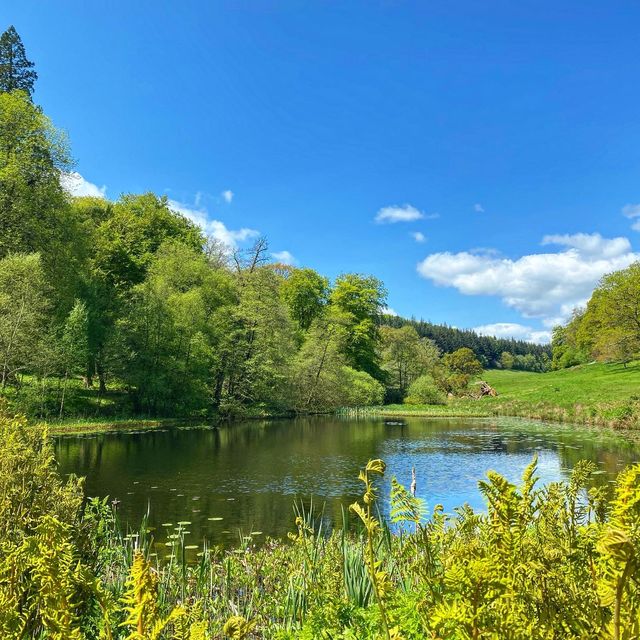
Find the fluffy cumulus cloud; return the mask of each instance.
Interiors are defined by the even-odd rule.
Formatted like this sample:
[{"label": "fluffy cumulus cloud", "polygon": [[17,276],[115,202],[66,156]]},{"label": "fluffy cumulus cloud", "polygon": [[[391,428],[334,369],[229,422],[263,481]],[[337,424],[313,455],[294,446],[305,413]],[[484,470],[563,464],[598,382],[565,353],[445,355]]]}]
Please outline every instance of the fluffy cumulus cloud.
[{"label": "fluffy cumulus cloud", "polygon": [[213,219],[209,219],[207,211],[203,209],[194,208],[174,200],[169,199],[169,206],[175,211],[181,214],[202,228],[204,232],[231,248],[237,247],[239,243],[259,235],[259,231],[249,228],[242,228],[235,230],[229,229],[223,222]]},{"label": "fluffy cumulus cloud", "polygon": [[421,276],[440,286],[453,287],[465,295],[487,295],[500,297],[505,304],[521,313],[525,317],[540,318],[545,326],[550,327],[565,320],[574,308],[585,304],[599,279],[607,273],[624,268],[640,258],[640,254],[632,252],[629,240],[623,237],[608,239],[596,234],[553,235],[543,238],[543,244],[560,246],[560,251],[525,255],[515,260],[488,253],[460,252],[456,253],[446,252],[431,254],[418,264],[417,269]]},{"label": "fluffy cumulus cloud", "polygon": [[223,199],[226,203],[231,203],[234,197],[234,192],[230,190],[226,190],[221,193],[221,195]]},{"label": "fluffy cumulus cloud", "polygon": [[425,236],[422,232],[416,231],[417,232],[412,232],[411,235],[415,241],[419,243],[423,243],[427,240]]},{"label": "fluffy cumulus cloud", "polygon": [[277,262],[288,265],[292,265],[296,263],[295,257],[287,250],[276,252],[272,252],[272,256]]},{"label": "fluffy cumulus cloud", "polygon": [[632,220],[632,224],[631,228],[636,231],[640,231],[640,204],[627,204],[622,208],[622,212],[624,216]]},{"label": "fluffy cumulus cloud", "polygon": [[537,330],[529,326],[517,323],[503,322],[495,323],[478,326],[473,328],[475,332],[481,335],[510,339],[523,340],[542,344],[550,342],[551,338],[551,331],[547,330]]},{"label": "fluffy cumulus cloud", "polygon": [[67,172],[62,174],[60,181],[63,188],[71,195],[75,197],[82,197],[87,196],[101,198],[106,198],[106,186],[100,187],[84,178],[79,172]]},{"label": "fluffy cumulus cloud", "polygon": [[375,217],[375,222],[380,223],[388,223],[409,222],[419,220],[425,218],[425,214],[410,204],[406,204],[402,206],[394,205],[381,208],[377,213]]}]

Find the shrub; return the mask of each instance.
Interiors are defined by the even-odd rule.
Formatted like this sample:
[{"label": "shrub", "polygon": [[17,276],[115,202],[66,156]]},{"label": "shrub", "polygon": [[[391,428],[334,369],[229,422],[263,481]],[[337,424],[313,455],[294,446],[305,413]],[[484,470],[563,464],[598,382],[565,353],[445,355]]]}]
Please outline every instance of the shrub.
[{"label": "shrub", "polygon": [[366,372],[362,371],[357,371],[349,367],[344,366],[341,370],[341,377],[342,389],[344,400],[344,406],[354,407],[361,406],[379,405],[383,404],[385,391],[383,385]]},{"label": "shrub", "polygon": [[439,405],[446,404],[446,400],[444,395],[441,390],[437,387],[433,378],[429,375],[425,375],[418,378],[410,385],[407,396],[404,402],[408,404],[424,404]]}]

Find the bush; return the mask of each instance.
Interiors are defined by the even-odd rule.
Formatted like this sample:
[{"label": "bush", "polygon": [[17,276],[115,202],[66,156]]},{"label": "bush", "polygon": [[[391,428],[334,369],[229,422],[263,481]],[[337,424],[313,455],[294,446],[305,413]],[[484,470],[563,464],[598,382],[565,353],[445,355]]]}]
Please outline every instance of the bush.
[{"label": "bush", "polygon": [[385,391],[383,385],[366,372],[362,371],[357,371],[349,367],[344,366],[341,370],[341,375],[342,389],[344,396],[344,406],[355,407],[360,406],[381,405],[384,401]]},{"label": "bush", "polygon": [[439,405],[446,404],[446,400],[444,395],[437,386],[433,378],[429,375],[425,375],[418,378],[410,385],[407,396],[404,401],[407,404],[424,404]]}]

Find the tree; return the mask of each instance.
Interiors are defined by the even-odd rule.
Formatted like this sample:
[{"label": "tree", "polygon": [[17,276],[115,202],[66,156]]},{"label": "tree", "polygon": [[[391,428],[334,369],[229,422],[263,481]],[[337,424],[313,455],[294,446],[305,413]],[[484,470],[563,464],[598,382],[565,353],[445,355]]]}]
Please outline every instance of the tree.
[{"label": "tree", "polygon": [[289,277],[284,280],[281,287],[281,293],[290,310],[291,316],[303,330],[307,330],[311,324],[321,313],[327,302],[329,287],[328,279],[320,275],[312,269],[305,268],[303,269],[293,269]]},{"label": "tree", "polygon": [[341,368],[342,386],[342,405],[349,407],[370,406],[381,405],[384,400],[384,388],[382,384],[370,375],[364,371],[358,371],[346,366]]},{"label": "tree", "polygon": [[551,345],[552,347],[552,369],[556,370],[573,366],[586,362],[589,354],[592,348],[591,339],[585,340],[586,336],[582,335],[579,340],[578,333],[581,327],[584,316],[584,309],[574,309],[571,320],[564,326],[557,326],[553,328]]},{"label": "tree", "polygon": [[67,197],[60,184],[60,174],[71,166],[65,136],[57,131],[41,110],[30,102],[25,91],[16,91],[11,93],[0,93],[0,230],[0,259],[10,252],[20,253],[40,252],[44,267],[56,258],[55,240],[64,229],[59,214],[67,205]]},{"label": "tree", "polygon": [[508,370],[513,368],[514,364],[514,355],[506,351],[501,353],[500,361],[501,367]]},{"label": "tree", "polygon": [[604,277],[594,292],[575,330],[577,342],[584,350],[588,350],[595,358],[602,360],[618,359],[627,361],[640,351],[640,262],[636,262],[626,269],[612,273]]},{"label": "tree", "polygon": [[228,413],[241,413],[248,407],[281,410],[286,407],[288,394],[287,384],[290,379],[290,368],[296,348],[295,329],[288,310],[280,295],[281,277],[270,268],[251,261],[238,274],[239,302],[232,313],[227,334],[227,339],[221,351],[222,386],[219,393],[221,410]]},{"label": "tree", "polygon": [[70,376],[83,374],[86,370],[86,365],[89,353],[88,342],[88,315],[86,305],[77,299],[65,322],[60,340],[60,351],[63,374],[63,384],[60,404],[59,417],[63,416],[67,382]]},{"label": "tree", "polygon": [[14,254],[0,260],[0,383],[4,389],[9,381],[14,380],[18,374],[29,370],[37,357],[40,343],[46,331],[48,301],[45,294],[46,286],[44,273],[39,255],[35,254]]},{"label": "tree", "polygon": [[345,352],[349,366],[358,370],[365,371],[377,379],[382,379],[384,375],[379,366],[379,356],[377,348],[379,318],[386,299],[386,291],[381,281],[372,276],[365,276],[358,274],[345,274],[338,277],[330,296],[330,303],[344,314],[347,332]]},{"label": "tree", "polygon": [[25,49],[21,39],[14,27],[10,26],[0,37],[0,92],[24,91],[31,98],[35,82],[38,76],[34,69],[34,64],[27,59]]},{"label": "tree", "polygon": [[483,369],[479,361],[471,349],[464,347],[447,354],[443,358],[443,363],[445,367],[454,373],[470,376],[481,374]]},{"label": "tree", "polygon": [[344,381],[343,368],[345,364],[344,345],[346,338],[346,329],[338,314],[329,310],[313,321],[306,334],[305,341],[295,357],[292,365],[290,387],[292,391],[291,398],[292,407],[298,412],[305,413],[328,411],[346,404],[343,391]]},{"label": "tree", "polygon": [[435,381],[438,387],[445,392],[453,394],[459,393],[466,389],[472,377],[480,374],[483,369],[481,364],[471,349],[464,347],[445,355],[442,360],[442,364],[436,367],[432,374]]},{"label": "tree", "polygon": [[387,374],[387,383],[390,389],[395,392],[399,400],[404,398],[409,387],[416,378],[432,370],[439,359],[439,351],[434,342],[425,337],[421,339],[413,326],[406,325],[399,328],[384,326],[380,328],[381,348],[380,346],[382,367]]},{"label": "tree", "polygon": [[115,370],[131,388],[135,410],[151,413],[183,413],[206,412],[212,404],[215,361],[215,353],[224,337],[220,329],[219,318],[230,313],[228,306],[236,302],[235,289],[230,275],[225,271],[211,269],[204,254],[177,241],[167,241],[161,246],[149,268],[145,281],[132,289],[125,314],[118,322],[112,347],[115,352],[114,360],[120,364]]},{"label": "tree", "polygon": [[171,210],[167,198],[148,193],[140,195],[126,195],[114,204],[106,203],[103,210],[95,203],[90,209],[99,223],[95,231],[95,248],[91,260],[87,299],[91,301],[89,307],[90,329],[90,360],[88,380],[90,385],[94,371],[98,375],[101,392],[106,390],[107,347],[113,338],[113,330],[128,301],[131,289],[144,281],[148,270],[162,244],[169,240],[178,241],[196,252],[202,252],[204,239],[199,228],[183,216]]}]

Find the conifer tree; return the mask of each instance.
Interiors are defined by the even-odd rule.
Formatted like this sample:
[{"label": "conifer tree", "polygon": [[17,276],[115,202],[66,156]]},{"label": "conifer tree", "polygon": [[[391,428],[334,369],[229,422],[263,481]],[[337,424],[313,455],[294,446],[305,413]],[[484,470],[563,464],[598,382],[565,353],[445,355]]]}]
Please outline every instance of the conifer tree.
[{"label": "conifer tree", "polygon": [[14,27],[10,26],[0,37],[0,92],[10,92],[16,90],[23,90],[31,97],[33,92],[34,84],[38,77],[32,62],[27,59],[24,46],[19,35]]}]

